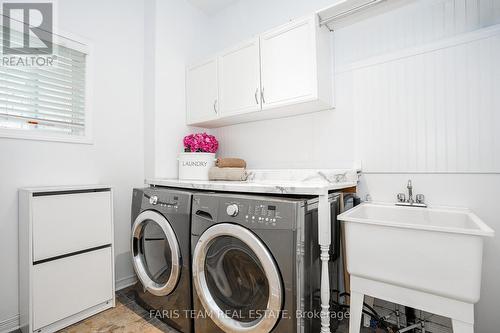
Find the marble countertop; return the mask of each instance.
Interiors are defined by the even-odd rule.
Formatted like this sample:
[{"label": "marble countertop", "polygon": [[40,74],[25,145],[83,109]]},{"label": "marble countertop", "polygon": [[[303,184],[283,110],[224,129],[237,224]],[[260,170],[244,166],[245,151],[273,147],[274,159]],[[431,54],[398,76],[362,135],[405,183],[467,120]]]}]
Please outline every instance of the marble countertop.
[{"label": "marble countertop", "polygon": [[283,194],[316,195],[323,195],[331,191],[357,186],[359,175],[357,170],[345,169],[328,169],[322,170],[300,169],[292,170],[248,170],[249,177],[247,181],[205,181],[185,180],[162,178],[146,179],[146,184],[150,185],[202,190],[254,193]]}]

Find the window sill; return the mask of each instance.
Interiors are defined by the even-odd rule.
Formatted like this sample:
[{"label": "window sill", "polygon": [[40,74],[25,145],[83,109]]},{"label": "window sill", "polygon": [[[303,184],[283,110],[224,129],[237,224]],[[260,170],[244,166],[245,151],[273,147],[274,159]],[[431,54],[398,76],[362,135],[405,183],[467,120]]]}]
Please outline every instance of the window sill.
[{"label": "window sill", "polygon": [[0,138],[11,139],[32,140],[39,141],[60,142],[65,143],[86,144],[91,145],[94,143],[92,137],[88,136],[64,136],[45,132],[41,133],[27,132],[23,130],[7,129],[0,129]]}]

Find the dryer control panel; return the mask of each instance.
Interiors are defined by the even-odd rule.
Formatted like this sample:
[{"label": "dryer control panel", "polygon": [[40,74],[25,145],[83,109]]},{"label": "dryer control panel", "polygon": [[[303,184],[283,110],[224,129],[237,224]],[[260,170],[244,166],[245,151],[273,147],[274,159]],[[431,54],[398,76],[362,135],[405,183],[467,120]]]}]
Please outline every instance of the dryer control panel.
[{"label": "dryer control panel", "polygon": [[190,194],[180,191],[176,191],[171,189],[157,188],[146,188],[142,189],[134,189],[134,197],[138,196],[142,196],[141,207],[142,210],[149,209],[153,209],[161,212],[167,214],[177,213],[188,214],[190,213],[190,203],[191,199]]}]

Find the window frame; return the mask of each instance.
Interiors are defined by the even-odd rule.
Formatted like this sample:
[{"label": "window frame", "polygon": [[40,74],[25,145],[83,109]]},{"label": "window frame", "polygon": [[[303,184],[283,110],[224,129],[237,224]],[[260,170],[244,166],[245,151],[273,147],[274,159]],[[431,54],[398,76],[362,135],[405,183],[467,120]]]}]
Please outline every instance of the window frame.
[{"label": "window frame", "polygon": [[5,128],[0,128],[0,139],[4,138],[9,139],[20,139],[42,141],[46,141],[81,144],[93,144],[93,123],[92,110],[90,107],[92,99],[92,92],[90,84],[93,76],[93,46],[91,41],[85,38],[69,32],[53,27],[57,33],[53,33],[53,43],[81,52],[86,54],[85,73],[85,83],[84,114],[85,118],[84,135],[66,135],[55,133],[48,131],[43,132],[34,130],[29,130]]}]

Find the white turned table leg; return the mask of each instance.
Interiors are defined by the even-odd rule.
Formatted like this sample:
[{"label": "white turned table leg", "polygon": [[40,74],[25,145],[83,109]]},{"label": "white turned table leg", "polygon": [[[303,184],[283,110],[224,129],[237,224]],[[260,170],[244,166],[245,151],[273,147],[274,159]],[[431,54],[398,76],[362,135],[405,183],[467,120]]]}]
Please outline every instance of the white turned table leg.
[{"label": "white turned table leg", "polygon": [[[366,314],[362,316],[364,320],[363,322],[363,326],[366,327],[370,327],[371,321],[371,316]],[[368,306],[373,307],[374,305],[374,298],[366,295],[365,300],[366,298],[365,302]]]},{"label": "white turned table leg", "polygon": [[349,328],[349,333],[359,333],[360,329],[362,314],[363,307],[364,295],[351,289],[350,301],[350,305]]},{"label": "white turned table leg", "polygon": [[329,260],[329,246],[320,245],[321,251],[321,280],[321,333],[330,333],[330,319],[329,310],[330,290],[328,262]]},{"label": "white turned table leg", "polygon": [[474,331],[474,327],[472,323],[467,323],[456,319],[452,319],[452,325],[453,333],[473,333]]},{"label": "white turned table leg", "polygon": [[328,262],[329,264],[329,252],[331,241],[331,228],[330,205],[328,201],[328,194],[319,196],[318,209],[318,219],[319,243],[321,252],[320,256],[321,262],[321,288],[320,292],[321,298],[321,333],[330,333],[330,316],[329,312],[330,294],[330,284]]}]

